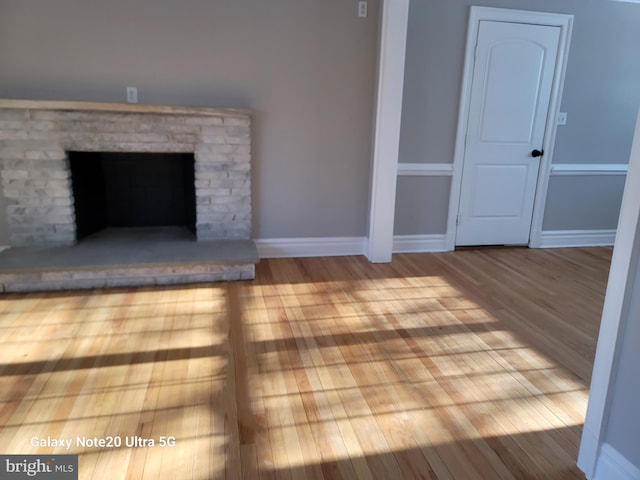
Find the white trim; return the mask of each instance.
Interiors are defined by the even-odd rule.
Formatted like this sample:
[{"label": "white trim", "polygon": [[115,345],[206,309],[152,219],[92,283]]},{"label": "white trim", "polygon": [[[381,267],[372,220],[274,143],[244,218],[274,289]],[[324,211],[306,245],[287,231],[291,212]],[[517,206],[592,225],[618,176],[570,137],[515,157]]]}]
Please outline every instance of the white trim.
[{"label": "white trim", "polygon": [[392,254],[397,174],[404,79],[404,70],[409,4],[409,0],[384,0],[382,4],[378,69],[378,84],[374,135],[369,228],[366,255],[371,262],[390,262]]},{"label": "white trim", "polygon": [[638,232],[640,212],[640,189],[636,188],[640,181],[640,112],[636,126],[620,213],[617,232],[609,274],[591,382],[589,399],[578,459],[578,465],[588,478],[593,478],[601,453],[600,448],[605,442],[609,413],[612,401],[612,391],[617,368],[617,358],[621,343],[621,328],[631,293],[635,285],[635,271],[640,253],[640,236]]},{"label": "white trim", "polygon": [[598,176],[621,175],[627,175],[628,164],[552,164],[550,174],[553,176]]},{"label": "white trim", "polygon": [[393,245],[393,253],[416,253],[439,252],[448,251],[446,241],[446,234],[419,234],[417,235],[395,235]]},{"label": "white trim", "polygon": [[640,480],[640,469],[634,465],[616,449],[608,443],[602,445],[596,468],[596,473],[592,480],[609,480],[613,479],[620,480]]},{"label": "white trim", "polygon": [[260,258],[286,258],[361,255],[365,253],[366,237],[317,237],[313,238],[279,238],[257,239],[255,241],[258,252]]},{"label": "white trim", "polygon": [[398,176],[449,176],[453,175],[453,164],[447,163],[398,163]]},{"label": "white trim", "polygon": [[540,241],[536,248],[552,248],[575,247],[600,246],[610,246],[614,244],[616,233],[615,229],[611,230],[608,229],[604,230],[566,230],[542,231],[540,235]]},{"label": "white trim", "polygon": [[557,26],[561,28],[558,53],[544,138],[543,148],[546,154],[541,158],[532,221],[529,246],[538,246],[539,239],[537,235],[541,232],[550,170],[556,137],[556,120],[559,112],[573,22],[572,15],[472,6],[469,19],[463,76],[460,99],[451,188],[447,229],[447,239],[449,250],[455,249],[456,219],[458,213],[462,179],[462,170],[465,153],[465,140],[469,110],[474,62],[475,45],[480,21],[485,20],[525,23]]},{"label": "white trim", "polygon": [[12,248],[8,245],[6,246],[2,245],[4,246],[0,246],[0,252],[1,252],[10,248]]}]

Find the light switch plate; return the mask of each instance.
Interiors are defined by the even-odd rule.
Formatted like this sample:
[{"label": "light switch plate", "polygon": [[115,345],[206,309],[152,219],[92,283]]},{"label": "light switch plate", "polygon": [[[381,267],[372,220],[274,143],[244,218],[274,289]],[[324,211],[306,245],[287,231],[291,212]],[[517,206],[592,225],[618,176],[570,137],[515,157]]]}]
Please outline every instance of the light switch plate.
[{"label": "light switch plate", "polygon": [[137,87],[127,87],[126,92],[127,90],[127,102],[130,103],[138,103],[138,92]]},{"label": "light switch plate", "polygon": [[368,6],[367,1],[359,1],[358,4],[358,16],[361,17],[367,17],[368,11]]},{"label": "light switch plate", "polygon": [[557,119],[557,125],[566,125],[567,121],[567,112],[559,112]]}]

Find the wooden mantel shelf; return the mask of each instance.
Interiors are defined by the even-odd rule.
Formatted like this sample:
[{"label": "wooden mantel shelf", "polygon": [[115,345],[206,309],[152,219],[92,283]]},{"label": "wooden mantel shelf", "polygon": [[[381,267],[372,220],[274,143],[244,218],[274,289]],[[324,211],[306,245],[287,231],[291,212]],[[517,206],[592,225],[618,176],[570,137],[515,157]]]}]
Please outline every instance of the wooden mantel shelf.
[{"label": "wooden mantel shelf", "polygon": [[125,103],[87,102],[77,101],[35,100],[11,99],[0,99],[0,108],[9,109],[28,109],[51,110],[74,111],[97,111],[131,113],[142,113],[176,115],[224,116],[243,116],[252,115],[250,110],[239,109],[199,107],[185,107],[162,105],[156,105]]}]

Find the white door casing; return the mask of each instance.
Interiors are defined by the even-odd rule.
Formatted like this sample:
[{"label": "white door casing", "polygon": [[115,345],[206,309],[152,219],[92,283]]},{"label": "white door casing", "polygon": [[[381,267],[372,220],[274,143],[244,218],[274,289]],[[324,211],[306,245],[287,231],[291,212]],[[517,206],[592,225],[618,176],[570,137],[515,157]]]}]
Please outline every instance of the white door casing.
[{"label": "white door casing", "polygon": [[370,261],[376,263],[391,262],[392,255],[396,189],[404,78],[404,68],[408,22],[409,0],[383,0],[381,10],[376,107],[374,130],[371,182],[371,195],[369,209],[369,229],[365,254]]},{"label": "white door casing", "polygon": [[[453,250],[456,244],[528,244],[533,247],[539,244],[556,128],[556,117],[559,109],[573,19],[571,15],[480,7],[471,7],[455,150],[447,232],[447,248]],[[536,31],[554,32],[556,47],[550,46],[545,42],[529,41],[528,56],[535,58],[536,49],[553,50],[555,59],[543,64],[538,78],[541,83],[536,87],[535,77],[530,66],[525,66],[516,51],[517,40],[492,49],[491,38],[484,35],[485,31],[491,31],[497,22],[523,27],[530,35]],[[490,151],[494,144],[507,143],[507,150],[524,147],[524,138],[528,132],[531,144],[519,153],[520,157],[513,165],[507,165]],[[478,65],[485,54],[484,63],[493,61],[499,75],[486,79],[476,70],[476,43],[479,43]],[[470,170],[463,168],[468,149],[471,154],[474,148],[478,148],[486,160]],[[534,109],[531,104],[517,105],[527,87],[530,91],[538,88],[538,101]],[[499,69],[508,69],[507,84],[510,77],[515,79],[504,96],[496,95],[501,91]],[[527,108],[531,117],[527,128],[519,127],[512,119],[526,118]],[[485,106],[486,98],[497,97],[509,101]],[[533,149],[543,150],[545,155],[537,159],[530,157]],[[489,185],[477,191],[478,180],[489,178]],[[469,232],[480,232],[480,238],[470,238]],[[526,232],[518,237],[514,225]],[[503,175],[502,181],[495,181],[497,173]],[[504,132],[516,138],[515,142],[508,139]],[[546,107],[542,112],[539,108],[540,103]],[[547,96],[546,104],[540,99]],[[484,37],[478,38],[482,29]],[[496,240],[498,234],[503,236]],[[490,122],[479,122],[486,119]]]},{"label": "white door casing", "polygon": [[468,121],[456,241],[456,245],[528,244],[539,168],[539,157],[533,157],[531,151],[542,149],[560,34],[560,27],[483,20],[479,23]]}]

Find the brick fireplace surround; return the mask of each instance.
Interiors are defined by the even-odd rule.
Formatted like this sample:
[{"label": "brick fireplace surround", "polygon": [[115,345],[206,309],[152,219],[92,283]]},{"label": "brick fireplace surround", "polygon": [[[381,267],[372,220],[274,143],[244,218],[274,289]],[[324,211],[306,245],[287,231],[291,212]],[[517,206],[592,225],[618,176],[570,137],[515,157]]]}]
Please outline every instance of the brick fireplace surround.
[{"label": "brick fireplace surround", "polygon": [[[74,204],[68,156],[68,151],[186,153],[193,153],[195,160],[196,241],[233,240],[251,239],[251,195],[250,174],[251,154],[250,113],[242,110],[162,106],[153,105],[0,99],[0,156],[3,193],[7,201],[7,219],[12,247],[70,246],[76,243]],[[250,273],[243,271],[242,278],[252,277],[253,265]]]}]

